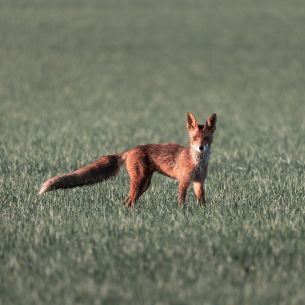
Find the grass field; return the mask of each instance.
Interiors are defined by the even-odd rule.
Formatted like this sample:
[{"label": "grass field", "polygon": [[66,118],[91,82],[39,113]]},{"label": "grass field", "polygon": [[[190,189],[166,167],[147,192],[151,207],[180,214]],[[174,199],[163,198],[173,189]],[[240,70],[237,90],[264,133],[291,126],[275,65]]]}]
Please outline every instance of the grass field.
[{"label": "grass field", "polygon": [[[231,1],[198,0],[114,1],[75,0],[35,1],[0,0],[0,299],[0,304],[53,304],[160,304],[236,305],[255,304],[305,304],[305,188],[304,181],[305,159],[304,145],[305,133],[305,1],[272,0],[268,1],[235,0]],[[175,142],[187,145],[186,111],[193,111],[202,123],[210,113],[217,112],[218,120],[207,183],[207,208],[199,208],[190,188],[185,209],[177,209],[177,183],[159,175],[154,176],[152,186],[131,212],[123,207],[122,201],[128,190],[128,179],[124,170],[112,181],[94,186],[50,193],[42,197],[36,196],[40,185],[49,176],[70,171],[96,159],[101,155],[120,151],[142,143]]]}]

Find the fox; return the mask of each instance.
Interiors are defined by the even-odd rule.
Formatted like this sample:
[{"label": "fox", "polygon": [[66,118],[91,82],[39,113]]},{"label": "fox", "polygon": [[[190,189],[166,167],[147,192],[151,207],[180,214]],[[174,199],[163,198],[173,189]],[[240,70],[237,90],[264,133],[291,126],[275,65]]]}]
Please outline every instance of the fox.
[{"label": "fox", "polygon": [[211,152],[211,147],[216,126],[217,117],[215,113],[209,116],[204,124],[199,124],[192,112],[187,112],[187,128],[189,136],[189,146],[183,146],[172,143],[139,145],[126,151],[115,154],[102,156],[97,160],[70,173],[56,176],[45,181],[42,185],[39,191],[40,195],[49,191],[71,188],[98,183],[113,177],[117,175],[121,166],[124,164],[130,179],[130,188],[129,193],[124,202],[128,208],[133,208],[140,197],[150,186],[153,174],[157,172],[170,178],[178,180],[178,204],[181,209],[185,202],[187,189],[192,181],[193,189],[199,205],[205,206],[206,202],[205,197],[205,190],[204,186],[208,171],[208,164]]}]

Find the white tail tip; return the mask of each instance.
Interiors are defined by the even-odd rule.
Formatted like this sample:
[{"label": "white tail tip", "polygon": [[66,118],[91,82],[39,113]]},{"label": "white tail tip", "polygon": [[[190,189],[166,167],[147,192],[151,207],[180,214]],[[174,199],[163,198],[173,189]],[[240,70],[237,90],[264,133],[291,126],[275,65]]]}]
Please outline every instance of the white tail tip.
[{"label": "white tail tip", "polygon": [[41,195],[47,191],[48,187],[46,184],[43,184],[40,189],[38,193],[38,195]]}]

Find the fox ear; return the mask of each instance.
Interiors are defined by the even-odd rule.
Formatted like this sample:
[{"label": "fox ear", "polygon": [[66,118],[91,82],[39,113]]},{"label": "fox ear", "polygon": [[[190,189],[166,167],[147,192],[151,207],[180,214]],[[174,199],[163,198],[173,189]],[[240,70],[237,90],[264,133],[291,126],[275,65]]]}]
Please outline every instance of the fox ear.
[{"label": "fox ear", "polygon": [[192,113],[190,112],[188,112],[187,115],[187,126],[189,130],[193,130],[197,128],[198,128],[198,124],[196,119]]},{"label": "fox ear", "polygon": [[213,114],[210,116],[208,118],[206,122],[207,127],[211,129],[216,129],[216,125],[217,117],[215,112],[214,114]]}]

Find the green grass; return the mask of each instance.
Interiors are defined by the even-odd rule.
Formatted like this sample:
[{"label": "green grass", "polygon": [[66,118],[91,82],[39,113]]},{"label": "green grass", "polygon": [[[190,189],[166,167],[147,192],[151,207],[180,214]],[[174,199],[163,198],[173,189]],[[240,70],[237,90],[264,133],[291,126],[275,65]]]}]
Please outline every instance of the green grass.
[{"label": "green grass", "polygon": [[[277,304],[304,304],[305,240],[305,187],[304,183],[305,95],[305,5],[303,1],[270,0],[196,1],[142,1],[2,0],[0,4],[0,275],[0,304],[142,304],[208,304],[212,305]],[[190,188],[185,209],[179,210],[177,203],[177,182],[155,174],[151,187],[132,211],[126,210],[121,203],[128,190],[128,179],[124,170],[112,181],[94,186],[50,193],[42,197],[36,196],[40,183],[50,176],[75,169],[107,153],[119,152],[137,144],[167,142],[187,143],[186,111],[193,111],[202,123],[211,112],[218,113],[218,127],[215,135],[207,186],[207,208],[203,209],[197,206]]]}]

